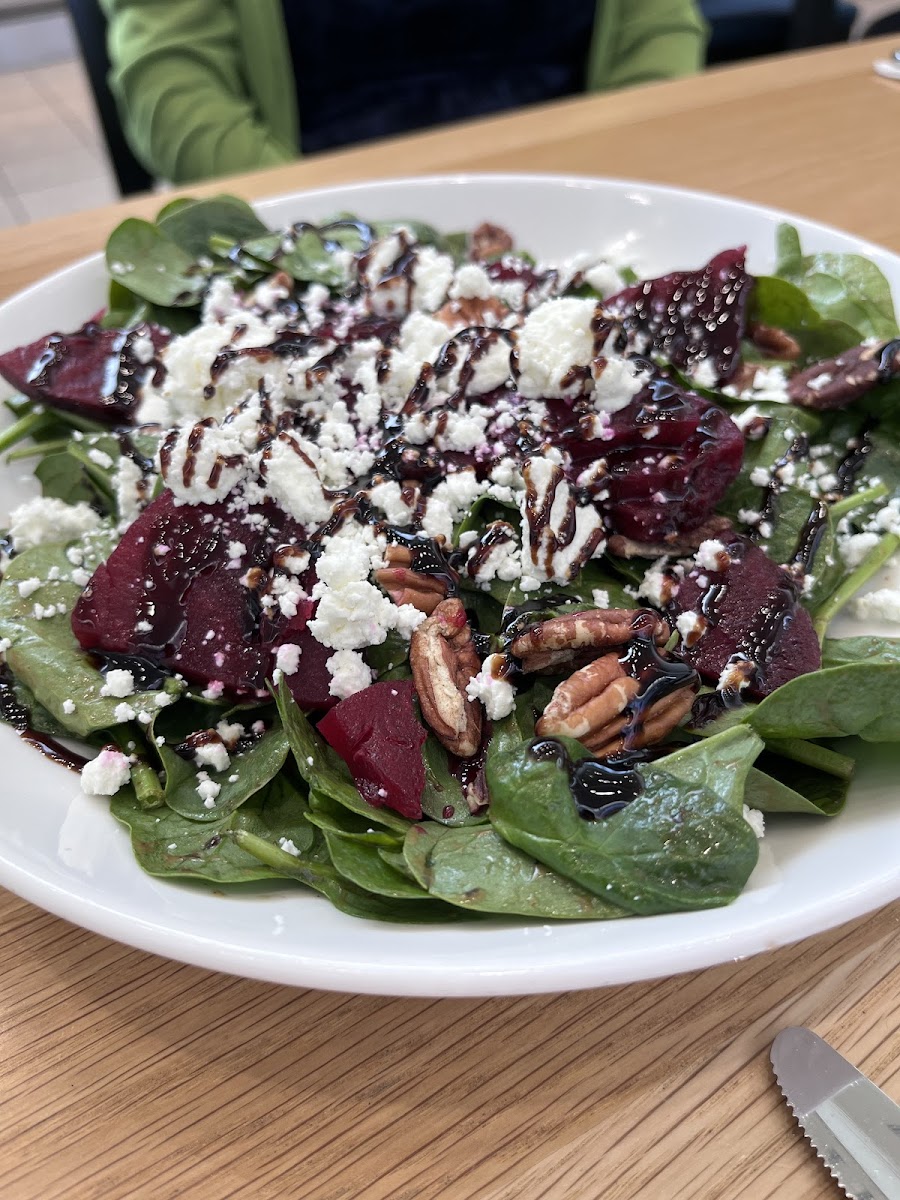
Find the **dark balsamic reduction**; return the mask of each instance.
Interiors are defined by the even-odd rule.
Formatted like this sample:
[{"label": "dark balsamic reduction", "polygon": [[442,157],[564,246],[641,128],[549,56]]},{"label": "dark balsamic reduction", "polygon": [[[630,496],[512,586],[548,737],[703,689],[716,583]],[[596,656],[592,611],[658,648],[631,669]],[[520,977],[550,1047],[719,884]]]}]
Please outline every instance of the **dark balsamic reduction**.
[{"label": "dark balsamic reduction", "polygon": [[652,632],[636,634],[627,644],[623,653],[619,655],[619,662],[626,670],[628,675],[638,682],[640,690],[625,710],[629,720],[623,731],[623,739],[626,749],[631,749],[643,726],[644,716],[650,707],[672,693],[686,687],[690,687],[700,682],[697,672],[686,663],[663,658],[654,641]]},{"label": "dark balsamic reduction", "polygon": [[150,659],[125,653],[105,651],[91,651],[88,656],[94,660],[101,674],[106,675],[110,670],[119,669],[131,671],[138,691],[158,691],[163,689],[167,680],[173,673]]},{"label": "dark balsamic reduction", "polygon": [[886,383],[893,379],[898,374],[898,364],[897,359],[900,354],[900,337],[887,342],[881,349],[878,366],[878,374],[879,382]]},{"label": "dark balsamic reduction", "polygon": [[564,745],[555,739],[547,738],[532,742],[528,750],[529,757],[538,761],[552,761],[569,775],[569,785],[578,815],[586,820],[603,820],[615,814],[642,795],[645,784],[636,768],[641,763],[649,760],[651,754],[641,751],[624,751],[602,762],[595,759],[583,759],[576,763],[569,756]]},{"label": "dark balsamic reduction", "polygon": [[434,576],[444,583],[448,596],[457,596],[459,575],[450,564],[437,542],[433,539],[421,534],[412,533],[391,527],[386,530],[389,542],[400,545],[411,552],[412,558],[410,569],[418,573]]},{"label": "dark balsamic reduction", "polygon": [[18,698],[15,692],[14,679],[7,666],[3,665],[0,669],[0,717],[15,730],[20,737],[52,761],[74,771],[80,771],[88,759],[65,747],[49,735],[35,730],[31,727],[29,710]]},{"label": "dark balsamic reduction", "polygon": [[797,547],[788,566],[800,575],[809,573],[828,525],[828,505],[823,501],[819,501],[814,507],[801,530],[798,539]]},{"label": "dark balsamic reduction", "polygon": [[857,444],[852,448],[836,467],[835,472],[838,483],[836,490],[841,496],[847,496],[852,493],[857,477],[873,448],[869,431],[865,430],[860,437]]}]

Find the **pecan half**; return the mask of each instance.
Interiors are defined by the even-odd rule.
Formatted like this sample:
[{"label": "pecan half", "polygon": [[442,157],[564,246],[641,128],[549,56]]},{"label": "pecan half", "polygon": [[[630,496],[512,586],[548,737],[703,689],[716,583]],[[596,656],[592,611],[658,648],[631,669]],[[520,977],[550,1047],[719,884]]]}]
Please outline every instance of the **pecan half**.
[{"label": "pecan half", "polygon": [[713,515],[695,529],[672,535],[670,539],[660,543],[644,544],[618,534],[611,535],[608,541],[608,548],[610,552],[624,558],[643,557],[654,558],[668,554],[679,554],[692,552],[698,549],[703,541],[718,538],[734,532],[731,520],[725,516]]},{"label": "pecan half", "polygon": [[441,577],[412,569],[414,555],[410,549],[401,545],[391,544],[385,550],[386,567],[378,569],[374,574],[375,580],[397,605],[409,604],[430,616],[436,607],[447,595],[447,583]]},{"label": "pecan half", "polygon": [[648,633],[658,645],[665,644],[672,632],[665,620],[649,610],[606,609],[565,614],[531,626],[513,640],[508,649],[510,653],[521,660],[523,672],[532,673],[557,669],[573,662],[586,650],[599,652],[624,645],[639,633]]},{"label": "pecan half", "polygon": [[685,671],[682,678],[673,680],[671,690],[667,690],[641,710],[640,697],[648,692],[646,685],[630,674],[618,654],[607,654],[577,671],[557,687],[535,729],[537,736],[566,736],[580,741],[598,757],[605,757],[624,749],[639,749],[660,741],[677,726],[691,708],[698,681],[695,672]]},{"label": "pecan half", "polygon": [[750,322],[747,329],[748,337],[757,347],[778,360],[795,361],[801,356],[802,348],[797,340],[785,330],[758,322]]},{"label": "pecan half", "polygon": [[471,231],[469,251],[471,259],[478,261],[482,261],[498,257],[512,250],[513,246],[513,240],[510,234],[502,227],[488,222],[484,222]]},{"label": "pecan half", "polygon": [[497,325],[511,311],[499,298],[491,296],[486,298],[474,297],[449,300],[439,309],[434,314],[435,319],[441,321],[454,331],[470,327],[489,327]]},{"label": "pecan half", "polygon": [[447,750],[462,758],[473,756],[479,748],[482,728],[482,709],[479,703],[468,698],[466,692],[467,683],[479,672],[481,665],[462,602],[454,597],[440,602],[431,614],[412,634],[410,649],[410,665],[424,720]]},{"label": "pecan half", "polygon": [[802,407],[824,411],[844,408],[880,383],[886,383],[900,374],[900,338],[885,343],[852,347],[834,358],[814,364],[791,378],[788,385],[788,396],[790,401]]}]

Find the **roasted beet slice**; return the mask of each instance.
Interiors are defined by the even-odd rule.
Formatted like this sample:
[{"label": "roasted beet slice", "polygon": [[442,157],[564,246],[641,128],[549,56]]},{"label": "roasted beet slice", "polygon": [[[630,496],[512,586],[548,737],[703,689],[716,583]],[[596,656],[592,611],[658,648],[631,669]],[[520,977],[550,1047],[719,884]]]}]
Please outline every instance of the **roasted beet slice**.
[{"label": "roasted beet slice", "polygon": [[605,460],[607,473],[596,476],[589,487],[606,510],[611,531],[638,542],[651,543],[673,540],[705,521],[740,470],[744,447],[743,435],[725,411],[703,399],[660,378],[643,389],[628,406],[612,414],[603,440],[581,440],[577,428],[562,429],[557,440],[571,453],[580,472],[588,461]]},{"label": "roasted beet slice", "polygon": [[317,729],[348,765],[358,790],[366,802],[376,807],[388,807],[413,821],[423,817],[421,799],[425,784],[425,770],[421,748],[428,734],[417,718],[414,706],[415,689],[411,680],[376,683],[342,701],[319,721]]},{"label": "roasted beet slice", "polygon": [[678,368],[689,369],[707,359],[713,366],[719,383],[727,382],[738,366],[741,342],[746,330],[746,307],[753,281],[745,269],[745,247],[721,251],[701,270],[675,273],[637,283],[609,298],[605,303],[607,310],[621,318],[632,342],[640,353],[656,353]]},{"label": "roasted beet slice", "polygon": [[[0,373],[12,387],[34,400],[53,407],[75,412],[96,420],[118,422],[126,420],[137,403],[144,379],[159,369],[156,357],[170,339],[170,333],[155,324],[145,323],[128,332],[104,328],[90,322],[71,334],[54,333],[0,355]],[[152,345],[152,354],[147,343],[148,337]]]},{"label": "roasted beet slice", "polygon": [[[336,701],[329,693],[330,677],[325,664],[332,651],[316,642],[306,628],[313,611],[312,601],[299,599],[295,616],[285,617],[276,605],[265,617],[257,593],[243,582],[247,572],[259,567],[261,576],[270,568],[274,547],[299,536],[300,529],[271,503],[258,510],[264,520],[248,524],[243,514],[229,512],[225,504],[176,506],[171,493],[165,490],[128,529],[106,563],[98,568],[73,610],[72,629],[84,649],[118,652],[151,660],[180,673],[189,681],[234,697],[263,694],[274,669],[277,649],[284,641],[301,646],[299,668],[287,678],[294,698],[304,709],[326,708]],[[230,556],[230,547],[239,541],[244,547],[239,563]]]},{"label": "roasted beet slice", "polygon": [[797,587],[790,575],[747,538],[735,535],[722,540],[725,552],[715,555],[716,569],[695,565],[678,585],[666,609],[673,621],[684,613],[697,614],[696,630],[686,638],[689,644],[679,652],[710,683],[717,684],[728,664],[735,664],[736,680],[731,686],[736,690],[742,677],[750,680],[744,694],[759,700],[794,677],[817,670],[821,664],[821,650],[808,612],[799,604]]}]

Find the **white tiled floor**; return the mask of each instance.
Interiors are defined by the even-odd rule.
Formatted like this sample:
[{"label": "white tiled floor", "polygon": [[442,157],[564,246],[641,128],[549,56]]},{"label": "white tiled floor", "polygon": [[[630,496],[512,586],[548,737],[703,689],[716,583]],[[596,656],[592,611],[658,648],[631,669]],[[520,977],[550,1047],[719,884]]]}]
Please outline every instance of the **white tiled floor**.
[{"label": "white tiled floor", "polygon": [[[60,15],[11,25],[0,24],[0,176],[0,227],[41,219],[108,203],[118,198],[117,186],[108,161],[87,78],[79,59],[73,57],[45,64],[48,43],[57,54],[75,54],[67,17]],[[12,59],[10,33],[16,35],[15,61],[27,69],[9,70]]]}]

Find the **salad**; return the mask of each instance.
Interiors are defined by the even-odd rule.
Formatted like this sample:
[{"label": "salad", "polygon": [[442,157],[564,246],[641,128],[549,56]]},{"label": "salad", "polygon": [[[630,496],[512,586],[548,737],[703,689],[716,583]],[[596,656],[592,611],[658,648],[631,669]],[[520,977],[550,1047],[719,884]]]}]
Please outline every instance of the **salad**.
[{"label": "salad", "polygon": [[861,617],[900,622],[900,591],[869,585],[900,546],[900,340],[888,284],[874,263],[853,254],[805,254],[793,227],[780,227],[774,273],[750,276],[741,246],[651,280],[590,250],[556,263],[539,263],[498,224],[447,234],[413,220],[370,222],[350,214],[271,231],[242,200],[174,200],[151,222],[128,218],[108,239],[109,305],[82,326],[0,354],[0,373],[15,390],[0,447],[7,459],[31,461],[43,494],[10,513],[0,585],[0,715],[35,746],[80,770],[84,791],[108,799],[143,869],[155,875],[238,884],[261,879],[308,886],[353,916],[434,923],[496,913],[542,919],[601,919],[712,907],[732,902],[750,878],[769,814],[838,815],[865,742],[900,741],[900,639],[826,636],[831,619],[847,605]]}]

